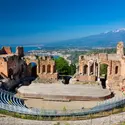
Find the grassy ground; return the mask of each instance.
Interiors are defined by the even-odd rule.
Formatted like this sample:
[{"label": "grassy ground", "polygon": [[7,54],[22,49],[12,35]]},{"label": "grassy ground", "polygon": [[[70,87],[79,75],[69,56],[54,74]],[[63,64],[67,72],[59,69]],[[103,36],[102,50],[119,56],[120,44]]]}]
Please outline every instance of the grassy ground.
[{"label": "grassy ground", "polygon": [[[75,120],[82,120],[91,119],[103,117],[109,116],[109,115],[118,113],[123,112],[125,112],[125,107],[121,107],[121,108],[114,109],[110,111],[107,111],[94,114],[90,114],[85,116],[73,116],[67,117],[69,116],[61,117],[44,117],[40,116],[26,115],[17,113],[11,112],[4,110],[0,110],[0,114],[8,115],[13,117],[25,119],[36,120],[52,120],[50,121],[54,120],[52,121],[61,120],[59,121],[66,120],[66,121],[70,120],[74,121]],[[124,122],[123,125],[125,124]]]}]

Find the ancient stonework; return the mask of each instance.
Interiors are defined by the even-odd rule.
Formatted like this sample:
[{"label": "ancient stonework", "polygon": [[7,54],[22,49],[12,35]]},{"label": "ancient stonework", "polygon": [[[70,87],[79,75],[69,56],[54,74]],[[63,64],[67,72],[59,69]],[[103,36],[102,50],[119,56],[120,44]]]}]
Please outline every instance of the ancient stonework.
[{"label": "ancient stonework", "polygon": [[100,73],[100,65],[102,64],[106,64],[107,66],[106,86],[106,88],[113,89],[117,89],[122,88],[125,84],[124,80],[125,78],[125,61],[124,50],[124,46],[123,42],[119,42],[117,45],[117,50],[116,54],[110,54],[104,53],[94,54],[87,56],[88,55],[83,55],[79,56],[79,66],[78,75],[76,75],[76,79],[77,81],[90,82],[100,81],[101,78]]},{"label": "ancient stonework", "polygon": [[[21,84],[19,83],[26,81],[23,79],[27,78],[30,82],[30,79],[38,77],[44,81],[50,81],[51,83],[58,80],[58,74],[55,70],[55,62],[51,56],[42,56],[44,57],[36,56],[24,56],[24,52],[23,47],[17,47],[16,49],[16,53],[12,53],[11,48],[9,47],[2,47],[2,49],[0,51],[0,79],[4,82],[2,83],[11,84],[12,82],[12,85],[17,84]],[[33,63],[35,64],[32,64]]]},{"label": "ancient stonework", "polygon": [[20,84],[20,83],[24,83],[21,80],[25,78],[26,76],[27,78],[27,65],[23,58],[22,59],[23,55],[23,49],[22,47],[18,47],[16,48],[17,52],[16,53],[12,53],[11,48],[9,47],[2,47],[2,49],[0,51],[0,82],[2,83],[1,86],[6,89],[9,90],[13,89],[14,88]]},{"label": "ancient stonework", "polygon": [[[24,75],[25,77],[26,73],[27,72],[23,73],[25,72],[22,72],[22,70],[24,71],[26,68],[26,64],[24,60],[20,58],[20,54],[22,55],[23,52],[19,50],[18,53],[14,54],[14,52],[13,54],[10,47],[3,47],[0,51],[0,73],[1,75],[6,77],[9,78],[16,77],[18,75],[22,76]],[[18,47],[17,48],[18,50]]]},{"label": "ancient stonework", "polygon": [[[35,74],[32,73],[35,72],[36,72],[36,74],[40,79],[41,77],[41,80],[47,81],[48,83],[48,81],[52,82],[53,80],[53,82],[58,80],[58,73],[56,71],[55,67],[55,63],[54,59],[50,56],[36,56],[32,55],[34,56],[25,56],[25,60],[28,66],[28,71],[30,72],[28,72],[30,76],[35,75]],[[36,67],[33,69],[34,68],[30,65],[33,65],[30,63],[35,63]]]}]

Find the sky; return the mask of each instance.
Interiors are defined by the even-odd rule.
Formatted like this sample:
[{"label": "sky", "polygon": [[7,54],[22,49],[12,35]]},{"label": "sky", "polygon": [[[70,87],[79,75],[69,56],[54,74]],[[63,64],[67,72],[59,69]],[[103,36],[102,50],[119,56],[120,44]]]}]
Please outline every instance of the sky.
[{"label": "sky", "polygon": [[33,44],[42,43],[40,44],[46,43],[64,40],[78,38],[82,37],[96,34],[125,27],[125,0],[0,0],[0,44]]}]

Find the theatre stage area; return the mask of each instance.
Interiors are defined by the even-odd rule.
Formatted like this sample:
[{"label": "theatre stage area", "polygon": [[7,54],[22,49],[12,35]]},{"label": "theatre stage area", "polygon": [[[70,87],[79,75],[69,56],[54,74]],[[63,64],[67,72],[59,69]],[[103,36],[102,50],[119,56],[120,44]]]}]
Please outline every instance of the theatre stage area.
[{"label": "theatre stage area", "polygon": [[102,89],[102,87],[97,85],[77,85],[71,84],[67,85],[61,84],[48,84],[32,83],[31,85],[27,86],[23,86],[18,89],[18,94],[23,98],[37,99],[41,99],[47,101],[92,101],[103,100],[107,99],[111,97],[111,93],[110,91],[106,89]]}]

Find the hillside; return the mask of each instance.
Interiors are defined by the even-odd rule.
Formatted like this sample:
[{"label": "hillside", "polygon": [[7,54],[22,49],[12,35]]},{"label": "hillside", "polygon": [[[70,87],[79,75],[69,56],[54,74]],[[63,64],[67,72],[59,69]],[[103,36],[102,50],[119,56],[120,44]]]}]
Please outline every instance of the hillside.
[{"label": "hillside", "polygon": [[125,41],[125,28],[121,28],[123,29],[119,29],[112,31],[107,32],[94,35],[89,36],[76,39],[73,39],[61,41],[47,44],[49,46],[53,46],[57,47],[55,46],[70,47],[115,47],[117,42],[120,41]]}]

